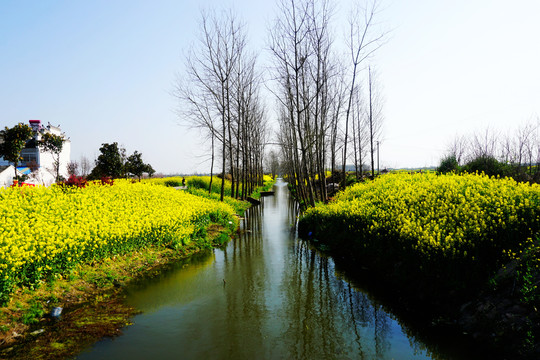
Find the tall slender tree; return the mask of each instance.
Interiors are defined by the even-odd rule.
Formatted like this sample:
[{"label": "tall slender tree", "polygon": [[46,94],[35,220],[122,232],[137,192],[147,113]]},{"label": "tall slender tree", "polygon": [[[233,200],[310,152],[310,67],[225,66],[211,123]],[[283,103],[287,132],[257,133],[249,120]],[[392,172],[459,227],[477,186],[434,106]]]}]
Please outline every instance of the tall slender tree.
[{"label": "tall slender tree", "polygon": [[188,119],[197,127],[204,127],[210,132],[212,137],[221,143],[222,171],[221,200],[223,201],[225,182],[227,150],[232,158],[231,143],[231,120],[232,74],[245,43],[245,33],[237,18],[232,12],[222,13],[220,17],[214,13],[209,14],[202,11],[201,17],[200,30],[197,47],[194,47],[186,59],[186,64],[188,80],[187,85],[178,87],[177,95],[188,104]]},{"label": "tall slender tree", "polygon": [[362,64],[377,50],[382,46],[385,33],[378,32],[374,33],[374,25],[375,17],[378,11],[379,4],[377,0],[366,2],[366,7],[362,7],[361,3],[356,4],[355,8],[351,12],[349,18],[349,26],[348,47],[350,52],[351,68],[351,76],[345,120],[345,132],[343,158],[343,170],[344,179],[343,186],[346,187],[346,177],[345,170],[347,159],[347,150],[348,138],[349,120],[351,113],[357,80],[359,70]]},{"label": "tall slender tree", "polygon": [[305,205],[313,205],[317,201],[326,201],[326,170],[329,162],[334,176],[338,151],[342,153],[342,173],[345,173],[348,156],[350,117],[354,117],[354,134],[353,138],[356,163],[363,154],[356,154],[360,149],[361,134],[366,126],[364,110],[352,108],[357,104],[354,99],[357,93],[359,74],[366,60],[382,45],[385,34],[375,32],[374,21],[378,6],[377,1],[369,1],[365,9],[357,9],[351,16],[349,24],[350,29],[347,43],[351,63],[347,65],[337,60],[331,23],[333,11],[330,0],[282,0],[279,4],[279,15],[275,22],[270,35],[270,49],[274,60],[273,77],[277,86],[273,90],[278,100],[280,129],[278,139],[282,147],[281,152],[289,181],[298,199]]},{"label": "tall slender tree", "polygon": [[272,31],[270,48],[274,57],[274,76],[279,85],[278,98],[282,110],[280,114],[280,140],[288,163],[289,175],[299,199],[306,205],[314,205],[316,200],[322,200],[325,196],[325,169],[327,141],[327,132],[329,128],[330,100],[332,93],[328,88],[330,78],[335,65],[332,61],[331,50],[332,39],[329,27],[332,11],[329,0],[282,0],[280,4],[280,15],[276,20]]},{"label": "tall slender tree", "polygon": [[377,86],[376,76],[375,76],[372,71],[370,66],[368,69],[368,97],[367,122],[369,133],[371,168],[371,177],[375,178],[375,155],[376,151],[375,144],[381,133],[383,120],[382,107],[382,100],[380,92]]}]

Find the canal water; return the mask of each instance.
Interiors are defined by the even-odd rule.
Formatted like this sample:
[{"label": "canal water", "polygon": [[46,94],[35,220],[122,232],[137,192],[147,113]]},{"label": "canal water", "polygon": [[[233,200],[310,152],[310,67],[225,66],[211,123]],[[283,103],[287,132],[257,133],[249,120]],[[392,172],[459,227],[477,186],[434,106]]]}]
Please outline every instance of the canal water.
[{"label": "canal water", "polygon": [[249,209],[241,223],[241,232],[222,249],[217,249],[196,255],[153,278],[140,282],[129,289],[128,302],[143,312],[133,318],[133,325],[125,328],[122,335],[113,339],[104,339],[78,356],[79,360],[96,359],[378,359],[445,359],[442,355],[427,351],[425,345],[411,337],[395,318],[367,294],[355,287],[336,268],[332,259],[320,254],[305,241],[297,239],[294,229],[298,208],[291,200],[285,183],[279,180],[274,188],[276,195],[264,198],[261,205]]}]

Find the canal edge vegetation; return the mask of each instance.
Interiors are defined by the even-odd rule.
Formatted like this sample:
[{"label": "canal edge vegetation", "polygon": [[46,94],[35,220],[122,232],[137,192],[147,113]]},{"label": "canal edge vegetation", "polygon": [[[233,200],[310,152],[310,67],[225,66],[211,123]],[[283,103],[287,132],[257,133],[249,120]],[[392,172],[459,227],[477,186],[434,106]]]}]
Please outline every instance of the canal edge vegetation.
[{"label": "canal edge vegetation", "polygon": [[[188,261],[192,254],[225,244],[238,228],[238,219],[249,206],[248,202],[225,197],[224,202],[214,201],[215,194],[204,191],[204,197],[188,194],[198,192],[194,185],[182,191],[166,187],[175,187],[182,178],[152,179],[152,184],[139,184],[146,189],[161,189],[159,195],[186,194],[191,204],[200,205],[199,201],[210,204],[218,210],[214,215],[209,214],[204,222],[198,217],[191,222],[193,232],[187,237],[182,238],[180,242],[139,244],[122,252],[110,252],[89,261],[81,261],[61,271],[44,276],[34,283],[22,282],[12,288],[0,314],[0,354],[2,358],[54,359],[73,356],[99,339],[117,335],[123,327],[130,324],[130,319],[137,311],[124,303],[124,292],[125,286],[139,279],[156,275],[177,261]],[[99,187],[125,187],[128,183],[137,187],[137,183],[114,180],[114,185],[92,184]],[[264,185],[256,188],[257,192],[270,188],[274,181],[266,175]],[[63,308],[60,318],[53,316],[53,308]],[[209,177],[200,177],[199,185],[208,185]]]},{"label": "canal edge vegetation", "polygon": [[380,292],[406,316],[421,318],[424,327],[435,329],[454,329],[502,356],[537,358],[540,350],[540,291],[538,287],[540,243],[540,186],[517,182],[512,179],[492,177],[476,174],[457,174],[415,173],[402,172],[380,176],[374,180],[356,184],[339,193],[327,204],[320,203],[304,212],[299,221],[299,235],[327,251],[348,268],[362,274],[362,278],[372,278],[384,285]]}]

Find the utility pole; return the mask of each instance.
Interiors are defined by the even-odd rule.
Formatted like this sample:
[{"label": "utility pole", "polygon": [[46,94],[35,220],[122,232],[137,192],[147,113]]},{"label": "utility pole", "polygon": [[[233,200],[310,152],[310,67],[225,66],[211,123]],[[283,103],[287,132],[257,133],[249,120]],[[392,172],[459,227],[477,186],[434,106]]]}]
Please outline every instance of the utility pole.
[{"label": "utility pole", "polygon": [[380,175],[379,160],[379,147],[380,141],[377,141],[377,171],[378,175]]}]

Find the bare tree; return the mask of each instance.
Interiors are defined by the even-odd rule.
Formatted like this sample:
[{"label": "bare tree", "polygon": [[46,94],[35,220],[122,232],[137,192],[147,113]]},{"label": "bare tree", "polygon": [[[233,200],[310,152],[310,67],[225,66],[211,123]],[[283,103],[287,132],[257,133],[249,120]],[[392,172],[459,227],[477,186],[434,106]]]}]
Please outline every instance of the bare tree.
[{"label": "bare tree", "polygon": [[267,155],[266,160],[265,158],[266,163],[265,167],[267,172],[269,172],[272,176],[274,178],[278,175],[279,171],[280,164],[279,160],[279,156],[277,152],[273,150],[271,150]]},{"label": "bare tree", "polygon": [[501,140],[500,145],[500,159],[506,164],[508,164],[515,163],[514,152],[514,148],[515,144],[514,139],[510,133],[506,133]]},{"label": "bare tree", "polygon": [[262,77],[256,69],[256,55],[243,53],[234,72],[233,117],[233,135],[231,148],[234,153],[234,166],[231,165],[231,172],[235,171],[237,176],[236,187],[234,191],[234,195],[243,199],[252,191],[255,186],[262,184],[262,165],[264,148],[267,133],[265,111],[259,92]]},{"label": "bare tree", "polygon": [[[365,8],[361,7],[359,2],[351,12],[349,18],[349,35],[347,41],[350,54],[351,65],[351,76],[345,120],[345,132],[343,158],[343,170],[344,179],[343,186],[346,186],[346,179],[345,170],[347,159],[347,151],[348,137],[349,121],[353,104],[353,100],[359,68],[372,54],[382,46],[386,33],[374,33],[374,22],[379,6],[378,1],[374,0],[367,3]],[[373,141],[373,133],[370,140]],[[369,82],[371,85],[371,74]],[[373,143],[372,145],[372,155],[373,153]],[[371,95],[371,86],[369,89]],[[373,158],[372,160],[372,169],[373,167]]]},{"label": "bare tree", "polygon": [[473,134],[472,139],[470,143],[470,153],[471,159],[483,157],[495,157],[497,152],[497,148],[499,140],[498,138],[498,134],[492,130],[488,127],[481,135],[477,133]]},{"label": "bare tree", "polygon": [[367,146],[369,139],[367,116],[361,90],[358,86],[354,91],[353,105],[351,112],[353,130],[352,128],[355,171],[357,180],[363,177],[363,164],[365,157],[367,154]]},{"label": "bare tree", "polygon": [[374,160],[375,156],[375,144],[376,140],[379,136],[382,129],[382,123],[383,119],[382,110],[382,99],[379,91],[376,85],[376,78],[369,67],[368,72],[368,98],[367,119],[367,123],[369,130],[370,153],[372,178],[375,178],[375,164]]},{"label": "bare tree", "polygon": [[78,175],[79,163],[78,165],[77,161],[70,161],[67,166],[67,171],[69,176],[70,175],[76,176]]},{"label": "bare tree", "polygon": [[199,41],[186,58],[187,75],[184,81],[179,78],[174,94],[181,102],[179,116],[189,122],[190,126],[203,130],[211,141],[211,188],[216,146],[221,146],[220,154],[222,167],[221,200],[223,200],[225,185],[225,178],[228,172],[231,179],[231,196],[244,198],[257,184],[262,182],[262,161],[267,129],[265,124],[264,107],[259,95],[260,77],[256,69],[256,56],[246,51],[246,28],[232,12],[222,13],[220,17],[213,13],[209,14],[202,12]]},{"label": "bare tree", "polygon": [[[274,92],[280,107],[279,118],[280,128],[278,137],[282,147],[281,152],[289,181],[301,203],[305,205],[313,205],[317,201],[327,200],[326,179],[326,170],[329,163],[334,177],[338,153],[342,153],[342,169],[344,174],[348,156],[350,118],[354,117],[352,138],[356,165],[364,154],[358,153],[365,137],[360,136],[366,128],[366,116],[360,102],[355,102],[355,96],[360,99],[356,89],[362,65],[382,44],[385,33],[374,35],[374,18],[378,8],[377,1],[369,2],[367,9],[357,8],[351,15],[349,25],[348,50],[351,54],[348,69],[335,56],[333,32],[331,27],[332,11],[331,1],[326,0],[281,0],[280,5],[280,14],[271,32],[270,49],[274,59],[274,78],[278,86]],[[371,104],[377,110],[371,119],[373,138],[380,129],[380,101]],[[344,114],[345,125],[341,126]]]},{"label": "bare tree", "polygon": [[343,146],[343,140],[340,136],[340,121],[344,106],[345,108],[346,95],[345,74],[342,68],[336,71],[337,75],[329,79],[330,99],[330,107],[329,120],[330,118],[329,137],[330,166],[332,177],[332,182],[337,184],[340,180],[333,177],[336,172],[336,164],[338,153]]},{"label": "bare tree", "polygon": [[[211,138],[221,143],[222,170],[221,199],[223,201],[225,181],[227,154],[232,167],[232,115],[231,111],[232,95],[232,76],[239,57],[244,48],[246,36],[242,26],[237,18],[232,12],[222,13],[222,18],[213,13],[209,14],[202,12],[199,37],[197,47],[193,48],[186,60],[188,82],[184,84],[179,83],[175,93],[187,106],[184,113],[195,127],[206,128],[210,133]],[[234,188],[234,172],[232,172],[232,180]]]},{"label": "bare tree", "polygon": [[[304,127],[306,123],[307,111],[305,107],[307,85],[305,77],[308,63],[312,54],[308,38],[310,30],[309,12],[308,8],[313,4],[307,1],[283,0],[280,3],[280,15],[277,19],[271,33],[271,42],[270,47],[275,60],[275,77],[279,83],[280,88],[278,98],[282,107],[280,119],[281,141],[288,159],[289,174],[292,178],[290,182],[295,189],[300,201],[308,201],[313,204],[313,189],[310,182],[306,181],[308,175],[306,159],[307,152]],[[306,183],[310,185],[307,192]]]},{"label": "bare tree", "polygon": [[79,165],[80,175],[84,177],[88,176],[90,173],[92,169],[92,163],[86,156],[82,155],[79,161]]},{"label": "bare tree", "polygon": [[466,136],[462,135],[456,135],[452,142],[449,146],[449,150],[448,151],[450,155],[455,157],[458,164],[462,164],[462,160],[464,160],[467,154],[468,149],[469,145],[469,142]]},{"label": "bare tree", "polygon": [[282,143],[282,152],[287,160],[287,167],[292,184],[300,201],[306,205],[314,205],[317,200],[326,199],[325,171],[328,130],[332,128],[332,103],[333,92],[328,83],[335,72],[335,63],[332,58],[331,48],[332,40],[329,28],[332,11],[329,0],[282,0],[280,4],[280,14],[272,30],[270,48],[274,57],[274,76],[278,84],[277,98],[281,107],[280,118],[280,133],[279,138]]},{"label": "bare tree", "polygon": [[518,167],[520,167],[524,164],[532,164],[535,150],[537,142],[536,136],[538,125],[532,122],[528,122],[518,128],[516,132],[514,152],[514,160],[517,164]]}]

